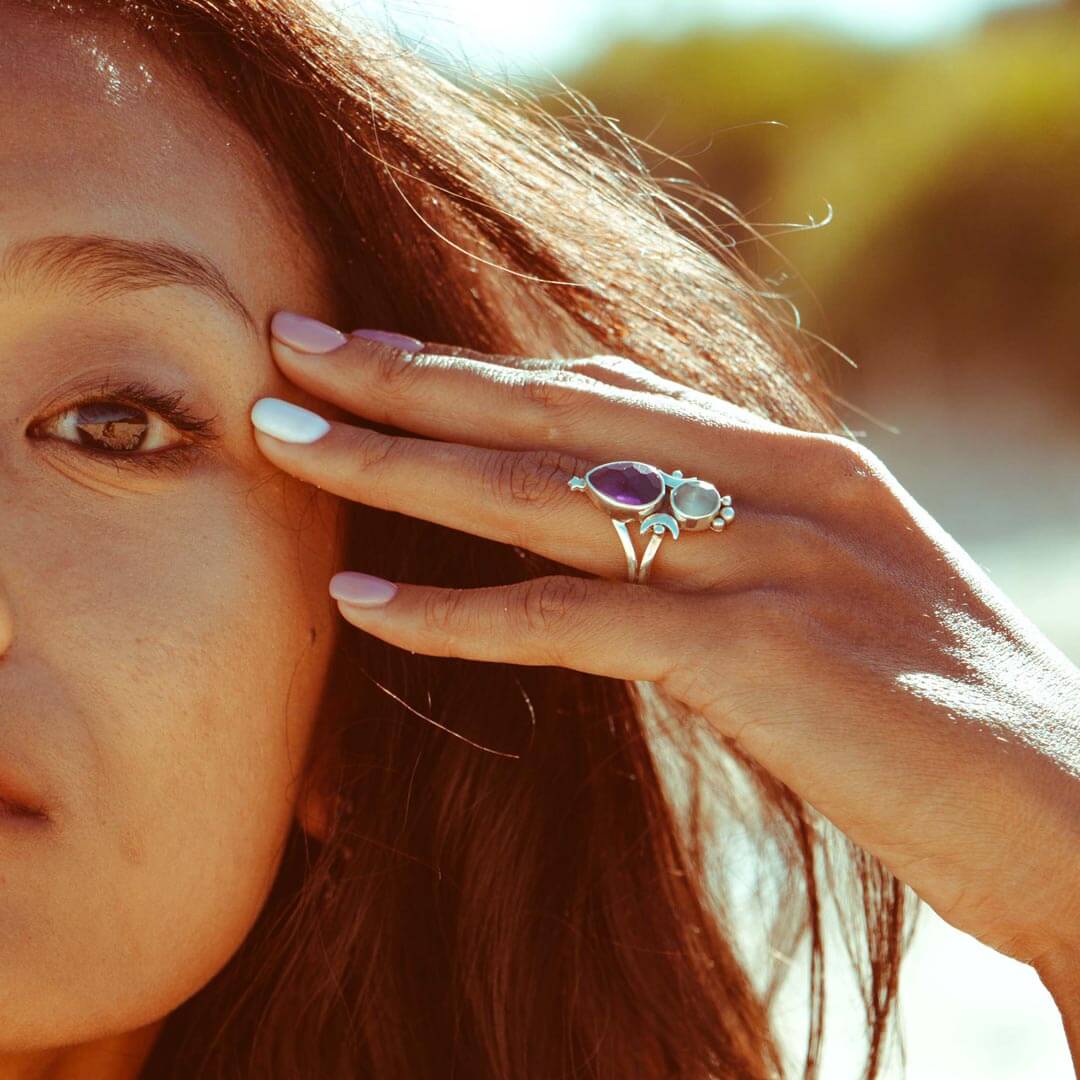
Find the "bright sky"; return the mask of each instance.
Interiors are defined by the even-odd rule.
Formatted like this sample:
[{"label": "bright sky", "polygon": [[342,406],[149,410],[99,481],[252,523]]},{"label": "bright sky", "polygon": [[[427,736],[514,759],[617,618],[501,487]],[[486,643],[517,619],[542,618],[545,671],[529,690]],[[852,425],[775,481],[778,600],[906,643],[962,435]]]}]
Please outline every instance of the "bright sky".
[{"label": "bright sky", "polygon": [[324,0],[331,7],[372,17],[384,25],[389,21],[411,40],[419,38],[484,66],[532,68],[538,65],[557,67],[577,61],[621,32],[642,31],[664,36],[704,21],[737,26],[752,26],[782,19],[798,19],[886,44],[907,42],[962,31],[987,13],[1005,8],[1046,4],[1049,0],[534,0],[524,3],[520,0]]}]

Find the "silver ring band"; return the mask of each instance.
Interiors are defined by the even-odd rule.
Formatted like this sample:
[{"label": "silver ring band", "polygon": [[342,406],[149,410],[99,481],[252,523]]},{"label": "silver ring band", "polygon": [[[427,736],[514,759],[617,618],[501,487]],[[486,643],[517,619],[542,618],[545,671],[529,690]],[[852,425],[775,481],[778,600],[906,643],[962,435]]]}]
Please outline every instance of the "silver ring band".
[{"label": "silver ring band", "polygon": [[630,534],[625,521],[612,517],[611,521],[618,535],[624,551],[627,563],[627,581],[636,582],[638,573],[638,561],[637,554],[632,542]]}]

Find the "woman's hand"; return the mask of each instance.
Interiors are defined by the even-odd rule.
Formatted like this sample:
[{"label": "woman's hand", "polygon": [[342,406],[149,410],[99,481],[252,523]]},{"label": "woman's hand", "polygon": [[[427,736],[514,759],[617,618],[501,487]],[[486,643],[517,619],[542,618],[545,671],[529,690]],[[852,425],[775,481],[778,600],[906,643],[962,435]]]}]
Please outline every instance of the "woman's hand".
[{"label": "woman's hand", "polygon": [[[1080,949],[1080,673],[1013,605],[867,449],[837,435],[791,430],[618,358],[560,361],[498,357],[400,339],[347,337],[283,312],[273,322],[272,352],[279,367],[296,386],[352,414],[414,431],[429,438],[393,437],[340,421],[309,429],[302,444],[255,432],[256,443],[272,464],[329,492],[530,550],[598,577],[551,576],[474,591],[380,583],[361,574],[334,575],[335,594],[346,620],[396,646],[433,655],[564,667],[620,679],[653,681],[799,794],[907,883],[947,921],[992,947],[1035,967]],[[663,539],[648,584],[629,584],[623,551],[607,516],[567,482],[599,463],[635,459],[711,482],[733,495],[736,517],[729,527]],[[275,407],[262,405],[252,415],[273,420]]]}]

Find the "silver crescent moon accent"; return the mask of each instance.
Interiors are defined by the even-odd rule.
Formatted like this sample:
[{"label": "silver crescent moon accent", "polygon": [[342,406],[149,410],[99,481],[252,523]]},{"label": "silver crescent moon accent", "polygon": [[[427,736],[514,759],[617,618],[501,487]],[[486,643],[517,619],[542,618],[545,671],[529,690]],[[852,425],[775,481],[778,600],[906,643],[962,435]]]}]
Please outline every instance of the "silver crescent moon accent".
[{"label": "silver crescent moon accent", "polygon": [[658,534],[666,529],[675,540],[679,537],[680,527],[674,516],[664,513],[654,513],[645,518],[639,526],[639,534],[644,534],[651,531]]}]

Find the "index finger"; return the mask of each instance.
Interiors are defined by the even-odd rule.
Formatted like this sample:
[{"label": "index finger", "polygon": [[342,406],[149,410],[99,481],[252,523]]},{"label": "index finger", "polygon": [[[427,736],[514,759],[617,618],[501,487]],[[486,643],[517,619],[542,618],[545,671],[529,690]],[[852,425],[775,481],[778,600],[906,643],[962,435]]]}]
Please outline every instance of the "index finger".
[{"label": "index finger", "polygon": [[[630,458],[653,462],[660,468],[699,476],[730,489],[754,490],[759,503],[780,491],[790,506],[795,488],[805,488],[805,473],[782,462],[793,453],[776,435],[788,429],[756,429],[735,423],[688,402],[611,386],[572,370],[545,368],[526,370],[521,364],[429,352],[427,344],[418,352],[356,335],[326,336],[323,351],[305,352],[307,339],[300,340],[280,311],[272,323],[271,352],[284,374],[302,388],[358,416],[439,439],[496,449],[554,449],[599,463]],[[722,460],[724,476],[713,476]]]},{"label": "index finger", "polygon": [[526,370],[567,368],[575,362],[560,358],[531,358],[485,353],[462,346],[433,341],[424,341],[401,334],[375,330],[359,329],[350,332],[349,336],[388,345],[412,354],[422,353],[430,355],[453,356],[509,367],[516,367]]}]

